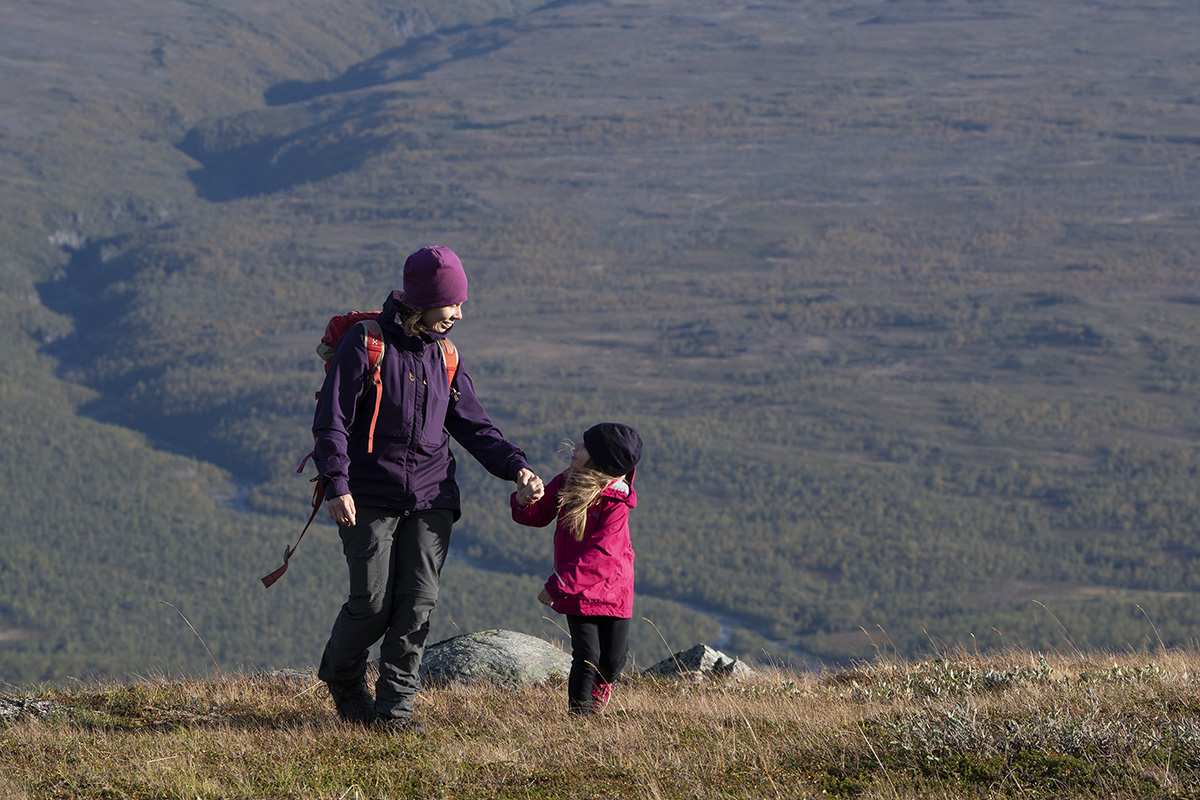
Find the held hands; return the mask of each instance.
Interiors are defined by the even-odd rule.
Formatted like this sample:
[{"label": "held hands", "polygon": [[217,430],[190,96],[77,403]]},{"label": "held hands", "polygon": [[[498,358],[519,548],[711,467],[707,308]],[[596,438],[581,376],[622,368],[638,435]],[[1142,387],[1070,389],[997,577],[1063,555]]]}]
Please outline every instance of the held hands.
[{"label": "held hands", "polygon": [[536,478],[516,491],[516,500],[517,504],[523,507],[528,505],[540,499],[544,494],[544,487],[540,479]]},{"label": "held hands", "polygon": [[531,470],[522,469],[519,473],[516,481],[517,485],[516,500],[517,504],[523,507],[540,499],[544,494],[544,483]]}]

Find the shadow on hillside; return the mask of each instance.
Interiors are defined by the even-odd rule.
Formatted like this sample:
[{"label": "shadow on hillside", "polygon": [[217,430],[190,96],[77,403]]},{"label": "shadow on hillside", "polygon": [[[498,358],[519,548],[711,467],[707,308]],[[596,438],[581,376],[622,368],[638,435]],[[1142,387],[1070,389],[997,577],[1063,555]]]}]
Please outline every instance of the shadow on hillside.
[{"label": "shadow on hillside", "polygon": [[[407,128],[388,108],[389,98],[380,93],[355,96],[352,91],[413,80],[452,62],[479,57],[505,48],[537,29],[529,17],[493,21],[479,26],[462,26],[421,36],[351,67],[338,77],[317,81],[287,81],[269,88],[264,95],[268,109],[231,118],[205,122],[190,130],[177,148],[203,165],[187,174],[203,199],[218,202],[267,194],[359,169],[368,158],[397,147],[420,148],[424,143],[424,133]],[[542,6],[541,11],[593,0],[557,0]],[[340,95],[336,102],[312,103]],[[308,123],[297,127],[298,118]]]},{"label": "shadow on hillside", "polygon": [[534,30],[534,15],[567,6],[589,4],[597,0],[553,0],[538,6],[535,11],[527,15],[508,19],[498,19],[479,26],[465,25],[438,31],[409,39],[404,44],[353,66],[341,75],[331,79],[314,81],[286,81],[269,88],[263,95],[268,105],[276,106],[309,101],[325,96],[392,83],[415,80],[451,62],[482,56],[510,45],[520,36]]},{"label": "shadow on hillside", "polygon": [[502,20],[480,27],[465,26],[422,36],[353,66],[341,75],[328,80],[310,81],[286,81],[270,88],[263,94],[267,104],[274,106],[311,101],[320,97],[392,83],[416,80],[450,62],[477,57],[499,50],[511,43],[519,32],[512,20]]},{"label": "shadow on hillside", "polygon": [[89,344],[98,345],[94,334],[127,309],[130,298],[124,294],[108,292],[110,284],[124,276],[130,268],[122,254],[131,238],[127,233],[117,236],[99,239],[86,239],[80,235],[78,241],[59,243],[59,247],[69,256],[62,276],[37,284],[36,288],[41,302],[52,311],[73,318],[76,333],[44,344],[58,356],[69,356],[78,362],[82,348]]},{"label": "shadow on hillside", "polygon": [[269,137],[227,149],[202,145],[202,137],[193,129],[178,146],[184,152],[201,163],[204,167],[189,172],[188,176],[202,199],[218,202],[273,193],[307,182],[314,182],[339,174],[356,170],[368,159],[404,142],[405,132],[397,130],[382,118],[360,117],[351,112],[289,135]]}]

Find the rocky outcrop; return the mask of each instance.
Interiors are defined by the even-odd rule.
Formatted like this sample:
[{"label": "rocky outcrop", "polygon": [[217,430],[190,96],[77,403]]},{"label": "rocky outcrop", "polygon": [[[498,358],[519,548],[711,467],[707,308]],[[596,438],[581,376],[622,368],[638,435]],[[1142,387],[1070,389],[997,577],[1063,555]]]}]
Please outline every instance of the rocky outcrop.
[{"label": "rocky outcrop", "polygon": [[739,659],[728,656],[703,644],[699,644],[692,648],[679,652],[644,670],[641,674],[650,677],[672,677],[699,681],[708,678],[742,678],[753,674],[752,669]]},{"label": "rocky outcrop", "polygon": [[422,682],[429,685],[490,683],[505,686],[515,686],[539,684],[553,677],[566,677],[570,669],[571,657],[560,649],[539,638],[506,630],[488,630],[461,635],[426,647],[420,673]]},{"label": "rocky outcrop", "polygon": [[60,705],[48,700],[41,700],[30,697],[0,697],[0,723],[6,723],[29,717],[45,718],[63,710]]}]

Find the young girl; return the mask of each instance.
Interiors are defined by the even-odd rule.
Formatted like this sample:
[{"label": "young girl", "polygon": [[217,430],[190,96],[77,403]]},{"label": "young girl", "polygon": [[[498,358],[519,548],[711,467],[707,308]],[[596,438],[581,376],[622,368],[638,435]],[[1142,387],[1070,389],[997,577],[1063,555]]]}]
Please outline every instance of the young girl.
[{"label": "young girl", "polygon": [[544,489],[538,480],[511,494],[512,518],[521,524],[539,528],[557,519],[554,537],[554,570],[537,599],[567,617],[572,644],[572,664],[568,681],[569,712],[581,714],[598,713],[608,704],[612,684],[626,662],[634,583],[634,556],[628,525],[629,511],[637,505],[632,485],[643,442],[634,428],[618,423],[601,423],[585,431],[582,443],[575,444],[568,469],[554,478]]}]

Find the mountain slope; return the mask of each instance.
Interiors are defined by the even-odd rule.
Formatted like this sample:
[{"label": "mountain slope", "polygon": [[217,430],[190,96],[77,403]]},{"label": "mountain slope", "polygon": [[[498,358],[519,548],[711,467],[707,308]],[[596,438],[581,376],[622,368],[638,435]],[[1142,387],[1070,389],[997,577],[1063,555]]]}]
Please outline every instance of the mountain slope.
[{"label": "mountain slope", "polygon": [[[55,486],[59,497],[83,497],[80,481],[98,480],[106,496],[143,481],[177,502],[192,562],[171,584],[167,553],[146,544],[151,585],[95,603],[120,642],[130,595],[175,602],[224,658],[286,662],[313,657],[341,592],[337,549],[326,526],[265,598],[255,583],[303,521],[308,484],[296,474],[319,372],[311,348],[331,313],[381,303],[406,253],[433,240],[453,245],[467,263],[473,295],[454,337],[491,413],[547,476],[561,467],[558,443],[605,417],[633,422],[648,440],[635,532],[640,598],[674,647],[721,635],[727,651],[807,662],[869,656],[882,636],[912,654],[937,641],[1036,646],[1074,640],[1112,649],[1196,635],[1195,457],[1198,369],[1195,90],[1188,64],[1200,14],[1184,3],[1129,4],[1120,9],[1031,3],[680,2],[429,5],[390,12],[364,2],[322,26],[319,3],[273,16],[274,4],[166,6],[140,34],[121,33],[85,65],[120,65],[122,81],[73,79],[82,68],[25,71],[77,98],[54,106],[31,90],[4,129],[6,330],[28,355],[39,388],[12,412],[87,441],[87,457],[50,483],[54,449],[32,439],[42,472],[14,471],[16,485]],[[510,524],[503,486],[461,458],[466,506],[440,626],[548,626],[530,595],[550,561],[547,539]],[[31,656],[29,635],[0,652],[0,675],[55,676],[77,668]],[[105,516],[105,548],[119,550],[124,526],[155,542],[162,523],[131,505]],[[139,478],[113,478],[107,437],[131,431]],[[176,462],[160,451],[183,453],[205,478],[161,488]],[[13,627],[56,629],[55,617],[12,608]],[[41,605],[72,575],[21,584]],[[658,653],[658,632],[639,620],[637,650]],[[52,26],[56,16],[17,6],[23,26]],[[197,649],[179,662],[203,669],[207,656]],[[37,401],[40,394],[72,398],[65,407]],[[84,532],[63,523],[65,548]],[[220,603],[205,590],[220,575]]]}]

